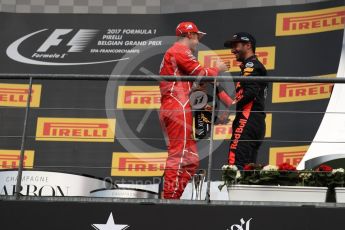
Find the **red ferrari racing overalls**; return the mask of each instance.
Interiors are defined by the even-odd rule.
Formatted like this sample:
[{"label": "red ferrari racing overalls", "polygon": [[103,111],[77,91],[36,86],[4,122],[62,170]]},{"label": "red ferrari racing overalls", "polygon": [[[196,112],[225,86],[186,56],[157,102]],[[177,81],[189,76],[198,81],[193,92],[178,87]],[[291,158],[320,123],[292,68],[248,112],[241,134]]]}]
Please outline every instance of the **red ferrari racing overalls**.
[{"label": "red ferrari racing overalls", "polygon": [[[165,199],[179,199],[189,181],[194,174],[199,164],[199,160],[196,143],[193,137],[193,117],[191,107],[189,101],[189,96],[192,86],[192,82],[180,81],[168,82],[164,81],[160,83],[161,100],[160,119],[163,129],[168,138],[168,155],[164,177],[163,195]],[[177,42],[173,46],[168,49],[164,56],[160,69],[160,75],[185,76],[191,75],[204,76],[214,76],[218,75],[218,68],[205,68],[201,66],[188,47]]]}]

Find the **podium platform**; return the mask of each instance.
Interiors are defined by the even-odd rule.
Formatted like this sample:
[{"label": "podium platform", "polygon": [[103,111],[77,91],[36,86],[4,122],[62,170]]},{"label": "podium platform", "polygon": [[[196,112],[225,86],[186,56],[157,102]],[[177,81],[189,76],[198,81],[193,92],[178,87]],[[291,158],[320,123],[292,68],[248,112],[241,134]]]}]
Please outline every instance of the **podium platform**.
[{"label": "podium platform", "polygon": [[2,196],[0,204],[1,229],[15,229],[56,230],[66,229],[70,230],[105,229],[148,229],[152,230],[171,229],[228,230],[263,230],[289,229],[300,230],[311,229],[315,230],[328,229],[341,229],[344,224],[345,204],[327,203],[295,203],[265,202],[242,202],[212,201],[208,204],[204,201],[199,201],[144,199],[79,198],[75,197],[21,197],[16,201],[14,197]]}]

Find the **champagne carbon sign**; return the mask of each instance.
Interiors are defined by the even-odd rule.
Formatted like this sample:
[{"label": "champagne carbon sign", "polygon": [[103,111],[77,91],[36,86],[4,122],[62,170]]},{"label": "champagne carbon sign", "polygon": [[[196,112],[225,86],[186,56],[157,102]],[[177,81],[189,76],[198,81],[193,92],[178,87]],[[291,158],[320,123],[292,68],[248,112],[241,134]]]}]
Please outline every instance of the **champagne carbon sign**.
[{"label": "champagne carbon sign", "polygon": [[[76,175],[64,173],[55,172],[37,171],[23,171],[22,179],[22,183],[21,187],[20,194],[24,196],[90,196],[90,192],[95,190],[100,189],[110,188],[111,186],[108,182],[90,177]],[[17,178],[17,171],[13,170],[9,171],[0,171],[0,195],[12,195],[14,194]]]}]

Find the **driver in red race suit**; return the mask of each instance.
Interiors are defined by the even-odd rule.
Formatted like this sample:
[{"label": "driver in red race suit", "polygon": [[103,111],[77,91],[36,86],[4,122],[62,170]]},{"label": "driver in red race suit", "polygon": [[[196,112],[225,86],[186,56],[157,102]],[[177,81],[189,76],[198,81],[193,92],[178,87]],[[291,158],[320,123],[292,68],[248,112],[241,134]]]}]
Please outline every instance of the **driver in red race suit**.
[{"label": "driver in red race suit", "polygon": [[[181,196],[187,184],[199,166],[199,158],[196,143],[193,137],[193,115],[189,101],[189,97],[192,87],[192,82],[182,81],[163,81],[160,83],[161,101],[160,113],[159,115],[163,130],[168,138],[168,156],[164,175],[163,196],[166,199],[179,199]],[[218,60],[214,68],[206,68],[202,67],[193,54],[201,38],[205,33],[201,32],[193,22],[182,22],[177,26],[176,31],[177,40],[166,52],[160,67],[160,75],[167,76],[186,76],[190,75],[197,76],[217,76],[219,72],[227,71],[227,67],[222,61]]]}]

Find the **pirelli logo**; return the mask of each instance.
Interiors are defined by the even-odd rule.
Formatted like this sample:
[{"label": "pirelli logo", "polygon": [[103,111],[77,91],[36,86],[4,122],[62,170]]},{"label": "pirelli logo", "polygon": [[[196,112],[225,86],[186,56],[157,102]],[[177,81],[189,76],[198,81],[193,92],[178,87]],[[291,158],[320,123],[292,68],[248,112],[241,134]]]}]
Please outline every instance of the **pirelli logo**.
[{"label": "pirelli logo", "polygon": [[[224,62],[229,68],[228,72],[239,72],[240,70],[240,62],[237,62],[235,55],[232,54],[230,49],[224,49],[220,50],[200,51],[199,51],[198,55],[198,59],[201,65],[205,67],[215,67],[216,61],[219,58],[223,60]],[[267,70],[273,70],[275,67],[275,55],[276,47],[272,46],[273,47],[258,47],[256,50],[256,54]]]},{"label": "pirelli logo", "polygon": [[[0,106],[17,107],[26,107],[28,98],[29,90],[29,85],[27,84],[5,84],[1,83],[0,86]],[[32,107],[39,107],[40,105],[41,89],[41,85],[40,85],[34,84],[36,85],[32,85],[32,91],[30,105]]]},{"label": "pirelli logo", "polygon": [[338,30],[343,30],[345,23],[345,6],[340,6],[342,7],[337,7],[319,10],[307,11],[303,12],[285,13],[278,13],[276,23],[276,36],[287,36],[294,35],[309,34],[323,32]]},{"label": "pirelli logo", "polygon": [[163,176],[166,163],[166,160],[168,156],[168,152],[150,153],[135,153],[113,152],[111,176],[115,176],[138,177],[158,177]]},{"label": "pirelli logo", "polygon": [[160,108],[161,98],[161,96],[159,86],[119,86],[118,91],[118,93],[117,108],[124,109],[155,109]]},{"label": "pirelli logo", "polygon": [[[19,167],[20,155],[20,150],[0,150],[0,170],[10,169],[14,169]],[[26,168],[33,168],[34,156],[34,151],[28,150],[24,152],[24,156],[23,167]]]},{"label": "pirelli logo", "polygon": [[304,146],[284,147],[278,147],[270,148],[269,159],[269,164],[272,165],[278,165],[284,163],[288,163],[292,165],[297,166],[301,161],[307,151],[309,147],[308,145]]},{"label": "pirelli logo", "polygon": [[[229,117],[231,121],[229,124],[223,125],[215,125],[214,130],[213,140],[227,140],[231,139],[232,133],[232,122],[235,118],[234,114]],[[267,115],[266,113],[266,129],[265,138],[270,138],[272,134],[272,114],[268,113]]]},{"label": "pirelli logo", "polygon": [[[314,100],[325,99],[330,98],[333,87],[333,84],[329,83],[273,83],[272,103],[277,103],[294,102]],[[324,77],[336,77],[336,74],[332,74],[328,75],[321,76]]]},{"label": "pirelli logo", "polygon": [[46,118],[42,117],[38,118],[37,125],[36,136],[36,140],[41,141],[60,141],[83,142],[114,142],[115,136],[115,131],[116,119],[100,119],[78,118]]}]

